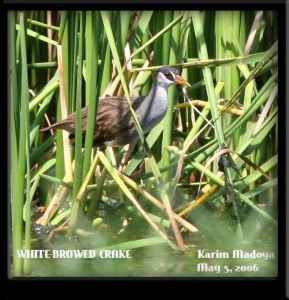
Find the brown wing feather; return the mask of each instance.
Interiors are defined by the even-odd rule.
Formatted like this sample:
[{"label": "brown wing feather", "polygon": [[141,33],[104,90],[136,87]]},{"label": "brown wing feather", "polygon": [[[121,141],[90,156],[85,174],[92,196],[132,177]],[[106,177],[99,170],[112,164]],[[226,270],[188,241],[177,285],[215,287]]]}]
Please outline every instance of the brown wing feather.
[{"label": "brown wing feather", "polygon": [[[136,135],[135,125],[130,112],[128,104],[125,97],[107,97],[100,100],[98,106],[94,139],[94,146],[117,146],[126,144],[131,142]],[[75,131],[76,125],[76,112],[74,112],[65,119],[41,130],[44,131],[51,129],[60,129],[68,131],[71,144],[74,144]],[[89,107],[84,107],[81,112],[82,114],[82,128],[83,136],[84,138],[87,124],[88,111]],[[144,97],[132,97],[132,106],[135,111],[137,116],[139,115],[138,109],[140,106]]]},{"label": "brown wing feather", "polygon": [[[44,128],[40,129],[40,131],[46,131],[50,129],[60,129],[68,131],[70,134],[74,134],[75,133],[76,123],[76,112],[70,114],[67,118],[52,125]],[[81,111],[82,119],[82,131],[85,131],[87,122],[88,111],[88,107],[84,107]]]},{"label": "brown wing feather", "polygon": [[[94,146],[117,146],[125,144],[130,143],[132,138],[135,134],[136,130],[135,125],[130,113],[129,106],[125,98],[115,97],[110,97],[100,101],[98,109],[97,122],[97,128],[96,133],[94,137]],[[132,106],[136,111],[139,106],[143,97],[139,97],[135,100],[137,98],[132,98],[133,102]]]}]

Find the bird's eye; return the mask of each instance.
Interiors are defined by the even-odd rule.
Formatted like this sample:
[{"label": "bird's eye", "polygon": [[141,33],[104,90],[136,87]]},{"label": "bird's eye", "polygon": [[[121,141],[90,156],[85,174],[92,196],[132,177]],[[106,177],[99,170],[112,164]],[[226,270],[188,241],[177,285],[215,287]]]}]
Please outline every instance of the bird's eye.
[{"label": "bird's eye", "polygon": [[169,72],[167,72],[163,74],[167,77],[165,78],[167,78],[171,80],[173,79],[173,77],[171,73]]}]

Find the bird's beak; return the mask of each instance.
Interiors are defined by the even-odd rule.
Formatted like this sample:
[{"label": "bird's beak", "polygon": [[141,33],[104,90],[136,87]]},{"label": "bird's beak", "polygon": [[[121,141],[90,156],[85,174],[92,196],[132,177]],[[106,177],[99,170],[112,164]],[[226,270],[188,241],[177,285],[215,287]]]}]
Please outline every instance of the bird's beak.
[{"label": "bird's beak", "polygon": [[177,75],[175,77],[175,81],[178,85],[179,84],[190,87],[191,85],[185,80],[181,77],[182,76]]}]

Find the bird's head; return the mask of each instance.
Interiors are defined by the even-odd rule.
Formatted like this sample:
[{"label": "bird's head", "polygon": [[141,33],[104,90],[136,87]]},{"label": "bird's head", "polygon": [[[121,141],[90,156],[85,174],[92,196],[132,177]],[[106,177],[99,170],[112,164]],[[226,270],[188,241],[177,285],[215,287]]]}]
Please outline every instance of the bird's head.
[{"label": "bird's head", "polygon": [[190,84],[180,76],[179,72],[174,68],[167,66],[163,66],[165,67],[160,68],[156,75],[156,76],[155,80],[157,84],[169,86],[174,84],[178,84],[190,87]]}]

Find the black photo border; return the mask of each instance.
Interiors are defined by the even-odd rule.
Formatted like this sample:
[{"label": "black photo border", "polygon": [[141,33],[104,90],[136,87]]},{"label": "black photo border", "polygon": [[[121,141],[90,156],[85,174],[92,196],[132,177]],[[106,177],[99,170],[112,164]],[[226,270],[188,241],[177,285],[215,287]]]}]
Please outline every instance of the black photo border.
[{"label": "black photo border", "polygon": [[[106,281],[118,283],[121,292],[130,293],[128,284],[141,282],[146,284],[151,283],[162,292],[174,290],[180,297],[188,293],[189,296],[206,298],[211,295],[215,299],[230,299],[246,297],[248,299],[257,297],[259,299],[263,298],[267,299],[271,295],[276,299],[289,298],[289,262],[288,258],[289,248],[288,230],[289,226],[289,207],[287,203],[289,195],[287,184],[289,168],[286,154],[288,150],[288,136],[289,122],[287,116],[289,115],[287,101],[289,101],[289,87],[287,75],[289,64],[287,57],[289,49],[289,33],[288,29],[289,5],[287,1],[275,0],[260,1],[256,0],[234,0],[230,1],[224,0],[195,0],[155,0],[124,1],[102,0],[97,1],[81,0],[37,0],[5,0],[1,10],[2,33],[6,33],[8,46],[8,15],[10,10],[118,10],[159,10],[165,6],[165,10],[277,10],[279,14],[279,75],[279,110],[278,119],[279,127],[278,138],[279,142],[278,189],[278,197],[279,201],[278,208],[278,277],[274,278],[176,278],[103,278],[51,278],[32,278],[8,279],[8,272],[3,266],[7,266],[7,255],[9,246],[7,242],[8,230],[9,182],[9,153],[7,148],[7,156],[6,161],[7,167],[6,174],[2,175],[7,178],[7,193],[6,210],[1,208],[1,225],[2,233],[1,246],[2,260],[1,265],[2,277],[8,284],[11,295],[18,292],[15,285],[22,289],[27,289],[27,285],[60,282],[61,289],[75,280],[82,284],[92,282],[97,289],[96,281],[102,284]],[[7,66],[6,74],[9,75],[8,54],[8,49],[5,57],[2,53],[2,73],[5,79],[5,66]],[[154,290],[145,288],[141,290],[143,297],[152,296]],[[8,100],[9,88],[9,76],[7,76],[6,92]],[[7,136],[6,143],[9,144],[9,124],[6,120],[7,130]],[[1,103],[6,103],[4,98]],[[5,122],[5,118],[0,119]]]}]

